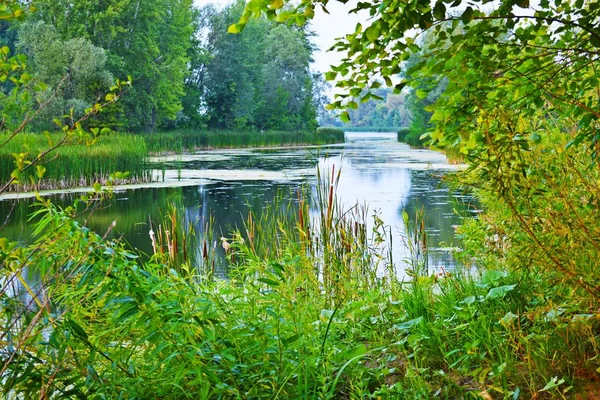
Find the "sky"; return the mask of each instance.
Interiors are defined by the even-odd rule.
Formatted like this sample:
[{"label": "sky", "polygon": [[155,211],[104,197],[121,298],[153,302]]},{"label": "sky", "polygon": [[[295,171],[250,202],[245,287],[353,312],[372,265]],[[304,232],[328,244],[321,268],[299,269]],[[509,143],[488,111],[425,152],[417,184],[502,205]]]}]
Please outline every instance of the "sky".
[{"label": "sky", "polygon": [[[324,73],[328,71],[330,66],[338,64],[343,56],[343,54],[326,51],[335,43],[335,39],[349,33],[353,32],[358,22],[364,23],[367,19],[368,15],[348,14],[348,10],[353,8],[357,0],[353,0],[345,4],[335,1],[330,2],[327,7],[329,14],[324,13],[319,7],[315,11],[315,17],[310,26],[317,35],[313,40],[319,50],[313,56],[314,58],[313,69]],[[202,6],[211,3],[219,6],[223,6],[231,2],[230,0],[193,0],[197,6]]]}]

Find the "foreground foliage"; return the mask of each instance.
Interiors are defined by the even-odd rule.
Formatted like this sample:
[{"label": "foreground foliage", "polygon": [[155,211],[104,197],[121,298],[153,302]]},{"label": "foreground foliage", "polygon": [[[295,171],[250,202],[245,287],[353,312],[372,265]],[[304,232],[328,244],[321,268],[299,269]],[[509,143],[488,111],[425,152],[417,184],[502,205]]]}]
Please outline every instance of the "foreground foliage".
[{"label": "foreground foliage", "polygon": [[[108,241],[74,222],[75,208],[58,211],[46,202],[39,211],[38,242],[25,249],[3,241],[0,255],[2,263],[2,342],[6,350],[0,355],[3,392],[41,397],[64,396],[122,398],[361,398],[496,397],[515,398],[571,396],[596,390],[594,378],[599,367],[597,299],[586,290],[574,289],[569,279],[548,279],[544,259],[530,252],[536,249],[521,232],[514,216],[488,198],[489,214],[460,228],[464,245],[459,257],[469,268],[427,273],[422,255],[408,261],[408,280],[387,262],[386,228],[377,218],[367,231],[367,211],[359,206],[346,211],[335,200],[336,174],[316,190],[317,219],[310,220],[307,203],[301,199],[294,217],[277,206],[249,217],[243,232],[232,234],[228,256],[232,266],[228,280],[213,280],[174,254],[182,251],[181,243],[157,244],[155,255],[146,263],[117,242]],[[406,241],[413,249],[422,247],[420,225],[408,223]],[[594,246],[570,242],[570,257],[588,257]],[[545,213],[562,210],[558,203]],[[557,238],[558,232],[549,232],[546,239]],[[177,235],[164,233],[165,241]],[[176,226],[172,221],[164,229]]]}]

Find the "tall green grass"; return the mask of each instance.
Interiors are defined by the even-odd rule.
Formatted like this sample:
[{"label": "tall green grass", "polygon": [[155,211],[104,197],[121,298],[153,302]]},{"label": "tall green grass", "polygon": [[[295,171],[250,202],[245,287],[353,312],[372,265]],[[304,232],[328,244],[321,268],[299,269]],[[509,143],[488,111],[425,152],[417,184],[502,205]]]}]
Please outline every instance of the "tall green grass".
[{"label": "tall green grass", "polygon": [[226,148],[256,147],[300,145],[320,145],[344,142],[344,132],[340,130],[320,128],[313,132],[255,131],[213,131],[181,130],[149,133],[141,135],[147,143],[148,150],[154,153],[191,151],[197,149]]},{"label": "tall green grass", "polygon": [[[119,176],[119,182],[133,182],[146,181],[150,178],[144,167],[147,155],[151,153],[174,152],[178,153],[200,149],[303,145],[320,145],[344,142],[344,132],[336,129],[320,128],[313,132],[203,131],[185,130],[138,135],[118,133],[100,137],[95,143],[87,145],[74,139],[43,157],[36,165],[44,166],[45,171],[41,179],[38,175],[39,169],[29,168],[19,179],[19,183],[9,186],[8,191],[19,191],[68,188],[79,186],[88,186],[96,182],[106,183],[111,175],[117,172],[127,173]],[[58,133],[45,136],[44,134],[20,134],[9,140],[9,134],[0,134],[0,143],[8,142],[0,147],[0,176],[3,182],[8,181],[16,167],[14,154],[25,154],[25,160],[32,160],[63,138]]]},{"label": "tall green grass", "polygon": [[[8,190],[18,190],[71,187],[76,186],[87,186],[96,182],[105,182],[111,174],[118,172],[129,172],[129,180],[145,180],[144,164],[147,156],[147,147],[142,137],[125,134],[112,134],[99,137],[96,143],[87,145],[74,139],[43,157],[37,164],[46,168],[41,180],[36,176],[37,168],[31,168],[21,176],[19,184],[12,186]],[[26,159],[32,160],[56,143],[63,137],[58,134],[52,134],[48,137],[42,134],[22,133],[17,135],[0,148],[0,176],[3,182],[7,182],[16,166],[14,154],[26,153]],[[9,137],[7,134],[0,134],[0,143],[6,142]]]},{"label": "tall green grass", "polygon": [[415,148],[425,148],[425,140],[421,139],[421,135],[425,132],[416,129],[413,127],[408,127],[406,128],[402,128],[398,130],[397,134],[397,138],[399,142],[405,143]]}]

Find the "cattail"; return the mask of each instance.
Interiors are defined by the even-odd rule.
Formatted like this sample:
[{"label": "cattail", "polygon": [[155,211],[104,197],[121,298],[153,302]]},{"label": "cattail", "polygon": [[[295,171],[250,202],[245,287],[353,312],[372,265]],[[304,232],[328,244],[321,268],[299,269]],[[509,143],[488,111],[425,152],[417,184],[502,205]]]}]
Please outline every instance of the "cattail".
[{"label": "cattail", "polygon": [[151,241],[154,255],[155,254],[157,253],[156,247],[156,243],[154,231],[151,229],[150,228],[149,234]]},{"label": "cattail", "polygon": [[222,243],[222,247],[223,247],[226,253],[228,252],[230,248],[230,244],[228,243],[226,238],[225,237],[221,237],[220,239]]}]

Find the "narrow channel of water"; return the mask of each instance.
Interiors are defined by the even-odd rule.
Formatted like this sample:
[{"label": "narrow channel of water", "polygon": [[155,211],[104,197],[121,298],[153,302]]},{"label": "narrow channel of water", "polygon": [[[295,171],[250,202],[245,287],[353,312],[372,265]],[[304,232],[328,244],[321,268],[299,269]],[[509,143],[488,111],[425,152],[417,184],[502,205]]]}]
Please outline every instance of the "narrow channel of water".
[{"label": "narrow channel of water", "polygon": [[[458,167],[448,164],[442,154],[427,150],[416,150],[397,142],[394,133],[347,133],[347,144],[319,148],[216,150],[198,152],[192,155],[160,157],[152,160],[151,166],[155,177],[164,187],[152,187],[120,191],[101,208],[87,218],[88,227],[103,234],[113,221],[117,221],[115,235],[123,238],[133,247],[145,253],[152,251],[149,233],[149,221],[160,221],[172,203],[176,206],[186,228],[192,226],[200,233],[211,217],[214,221],[214,229],[218,237],[227,235],[233,227],[240,226],[250,209],[259,210],[281,194],[294,203],[297,191],[303,187],[316,185],[316,167],[328,172],[334,166],[342,171],[338,192],[339,197],[347,207],[357,203],[367,204],[371,214],[376,212],[391,229],[394,236],[394,259],[400,262],[409,255],[401,240],[404,230],[401,213],[405,211],[411,216],[422,207],[426,215],[425,225],[429,236],[429,263],[432,268],[452,268],[453,262],[449,250],[454,244],[454,227],[460,223],[462,218],[477,212],[471,198],[450,191],[442,182],[442,177]],[[0,200],[0,223],[10,214],[8,222],[0,232],[0,236],[30,243],[31,228],[27,221],[34,199]],[[66,193],[53,196],[58,205],[70,204],[77,194]]]}]

